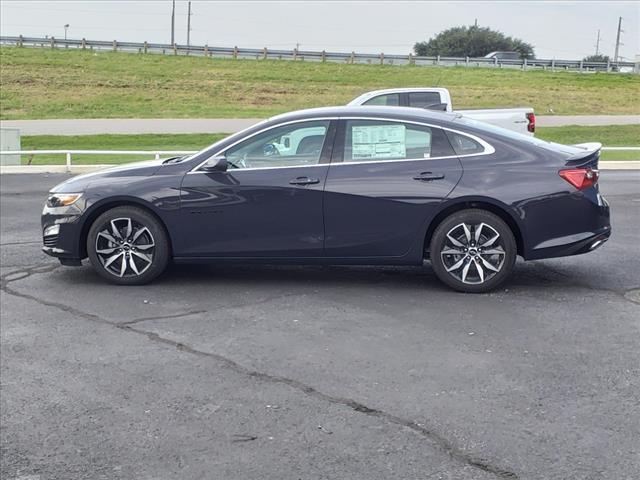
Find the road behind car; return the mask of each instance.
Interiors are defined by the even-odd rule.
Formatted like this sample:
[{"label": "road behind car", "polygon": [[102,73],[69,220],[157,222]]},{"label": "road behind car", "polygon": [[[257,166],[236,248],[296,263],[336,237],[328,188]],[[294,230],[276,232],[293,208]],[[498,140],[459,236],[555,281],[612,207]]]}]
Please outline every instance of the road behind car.
[{"label": "road behind car", "polygon": [[89,267],[63,268],[40,252],[39,214],[48,189],[67,177],[60,175],[3,175],[1,194],[2,325],[1,372],[1,478],[184,478],[370,478],[533,478],[633,478],[640,469],[640,365],[638,354],[640,318],[640,189],[638,172],[602,172],[601,190],[612,205],[613,236],[604,247],[588,255],[518,264],[508,284],[490,295],[463,295],[441,287],[428,265],[422,268],[175,266],[153,285],[126,288],[105,284]]}]

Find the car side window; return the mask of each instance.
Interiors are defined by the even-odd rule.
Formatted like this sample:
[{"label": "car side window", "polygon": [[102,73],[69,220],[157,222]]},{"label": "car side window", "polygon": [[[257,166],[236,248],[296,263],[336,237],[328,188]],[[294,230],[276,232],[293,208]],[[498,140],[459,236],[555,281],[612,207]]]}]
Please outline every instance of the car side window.
[{"label": "car side window", "polygon": [[400,96],[397,92],[393,94],[388,94],[376,96],[363,103],[363,105],[380,106],[400,106]]},{"label": "car side window", "polygon": [[427,108],[431,106],[438,105],[441,103],[441,98],[439,92],[409,92],[408,97],[409,106],[419,108]]},{"label": "car side window", "polygon": [[330,121],[310,121],[276,127],[256,135],[228,149],[225,154],[230,169],[239,169],[273,167],[289,167],[319,164],[320,158]]},{"label": "car side window", "polygon": [[447,135],[457,155],[468,155],[479,154],[484,152],[484,147],[480,143],[465,135],[464,135],[449,131],[447,131]]},{"label": "car side window", "polygon": [[441,129],[413,124],[385,121],[371,120],[347,120],[346,125],[344,150],[344,162],[364,162],[390,160],[417,159],[427,159],[433,157],[453,156],[454,152]]}]

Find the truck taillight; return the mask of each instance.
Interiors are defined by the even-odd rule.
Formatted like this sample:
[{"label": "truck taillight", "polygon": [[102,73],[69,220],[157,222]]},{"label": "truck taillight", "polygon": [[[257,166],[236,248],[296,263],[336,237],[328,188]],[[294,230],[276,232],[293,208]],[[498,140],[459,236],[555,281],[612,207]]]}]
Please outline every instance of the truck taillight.
[{"label": "truck taillight", "polygon": [[558,172],[561,177],[579,190],[584,190],[595,185],[598,181],[599,175],[599,171],[589,168],[578,168],[576,169],[565,169]]},{"label": "truck taillight", "polygon": [[535,113],[531,112],[530,113],[526,113],[526,117],[528,121],[527,130],[532,133],[536,132],[535,131],[536,122]]}]

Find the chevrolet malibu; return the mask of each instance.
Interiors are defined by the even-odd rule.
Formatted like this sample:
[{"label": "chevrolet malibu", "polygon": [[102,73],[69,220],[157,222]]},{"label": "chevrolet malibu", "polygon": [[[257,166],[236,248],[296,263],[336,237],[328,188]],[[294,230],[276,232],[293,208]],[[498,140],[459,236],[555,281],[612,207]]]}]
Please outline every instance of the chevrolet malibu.
[{"label": "chevrolet malibu", "polygon": [[191,156],[136,163],[71,178],[51,190],[42,214],[44,252],[58,258],[63,265],[79,265],[86,256],[101,277],[118,284],[131,285],[149,282],[162,273],[168,263],[210,263],[420,265],[429,260],[437,277],[449,287],[465,292],[485,292],[501,284],[511,273],[517,256],[530,260],[587,253],[602,245],[610,237],[609,206],[598,190],[599,144],[558,145],[456,115],[410,108],[357,106],[306,110],[279,115],[220,141]]}]

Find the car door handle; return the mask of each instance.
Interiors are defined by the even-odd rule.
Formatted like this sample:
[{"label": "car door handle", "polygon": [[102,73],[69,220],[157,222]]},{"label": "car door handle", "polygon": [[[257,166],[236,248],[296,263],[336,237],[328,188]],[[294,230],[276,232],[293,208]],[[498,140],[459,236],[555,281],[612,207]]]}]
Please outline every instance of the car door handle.
[{"label": "car door handle", "polygon": [[319,179],[315,178],[303,177],[298,177],[289,181],[289,184],[294,185],[304,185],[315,184],[319,183]]},{"label": "car door handle", "polygon": [[414,180],[423,181],[430,181],[444,179],[445,175],[444,174],[428,172],[423,172],[418,175],[413,177]]}]

